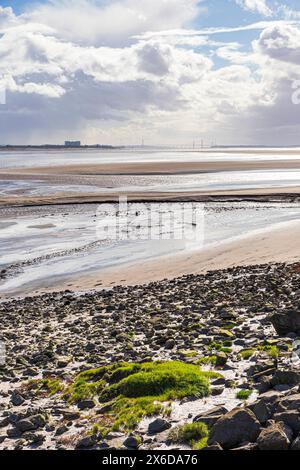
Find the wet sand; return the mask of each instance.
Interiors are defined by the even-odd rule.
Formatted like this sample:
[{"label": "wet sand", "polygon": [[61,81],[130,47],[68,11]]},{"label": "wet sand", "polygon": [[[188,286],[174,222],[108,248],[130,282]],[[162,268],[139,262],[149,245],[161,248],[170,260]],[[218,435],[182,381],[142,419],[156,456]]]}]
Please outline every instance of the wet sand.
[{"label": "wet sand", "polygon": [[[189,274],[203,274],[211,271],[225,269],[238,266],[260,265],[266,263],[291,263],[300,261],[300,249],[299,245],[300,233],[300,222],[296,221],[281,225],[276,229],[265,231],[229,242],[206,248],[205,250],[193,251],[178,255],[162,257],[129,266],[120,266],[116,269],[111,268],[92,275],[82,276],[77,280],[61,283],[57,287],[61,290],[68,289],[76,291],[99,290],[106,288],[111,288],[116,285],[139,285],[161,280],[174,278]],[[43,289],[33,294],[56,290],[52,287],[48,289]]]},{"label": "wet sand", "polygon": [[282,159],[282,155],[279,159],[267,160],[247,161],[245,156],[245,161],[212,161],[205,161],[193,162],[185,161],[179,162],[165,161],[147,162],[143,161],[139,162],[123,163],[75,164],[70,165],[66,164],[59,166],[52,166],[28,168],[19,168],[1,169],[0,174],[2,179],[12,177],[15,179],[33,176],[36,178],[39,175],[43,176],[52,175],[160,175],[171,175],[228,171],[272,170],[277,170],[300,169],[300,160],[294,160]]}]

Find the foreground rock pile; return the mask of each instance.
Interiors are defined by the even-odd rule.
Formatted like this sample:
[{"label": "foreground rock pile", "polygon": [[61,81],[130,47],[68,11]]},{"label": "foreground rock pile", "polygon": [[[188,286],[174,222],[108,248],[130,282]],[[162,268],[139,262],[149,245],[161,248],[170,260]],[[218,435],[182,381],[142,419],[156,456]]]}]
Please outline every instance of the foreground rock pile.
[{"label": "foreground rock pile", "polygon": [[[187,276],[174,280],[133,287],[117,287],[112,290],[78,295],[67,291],[0,303],[1,328],[0,339],[6,348],[6,362],[0,369],[1,378],[0,395],[0,449],[42,448],[51,449],[98,448],[131,448],[164,449],[172,448],[247,449],[300,449],[300,367],[298,370],[297,340],[300,330],[300,282],[298,265],[266,265],[230,269],[199,276]],[[192,365],[205,371],[215,371],[210,376],[210,395],[205,397],[187,396],[172,400],[169,392],[167,405],[130,426],[116,426],[116,416],[121,412],[100,397],[104,386],[112,386],[124,377],[103,379],[99,368],[120,363],[149,363],[153,361],[169,361]],[[83,385],[79,373],[87,371],[88,380]],[[143,386],[143,397],[148,393]],[[189,438],[194,433],[197,439]]]}]

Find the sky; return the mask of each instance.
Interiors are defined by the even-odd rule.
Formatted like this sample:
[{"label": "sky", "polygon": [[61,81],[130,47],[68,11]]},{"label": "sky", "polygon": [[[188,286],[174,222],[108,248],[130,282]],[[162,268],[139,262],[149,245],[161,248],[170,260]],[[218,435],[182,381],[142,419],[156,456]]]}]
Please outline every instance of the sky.
[{"label": "sky", "polygon": [[300,99],[294,100],[295,94],[300,98],[300,0],[50,0],[46,1],[0,0],[0,144],[29,144],[60,143],[73,139],[89,144],[136,145],[144,140],[145,144],[186,145],[203,140],[206,144],[216,143],[222,145],[300,145]]}]

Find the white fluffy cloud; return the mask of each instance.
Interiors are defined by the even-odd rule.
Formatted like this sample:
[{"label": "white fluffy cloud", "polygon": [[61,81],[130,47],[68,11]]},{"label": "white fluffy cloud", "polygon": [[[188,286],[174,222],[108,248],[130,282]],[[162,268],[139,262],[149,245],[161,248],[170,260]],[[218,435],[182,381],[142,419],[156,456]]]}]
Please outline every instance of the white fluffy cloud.
[{"label": "white fluffy cloud", "polygon": [[244,8],[246,10],[248,10],[252,12],[256,12],[262,15],[267,17],[272,16],[272,11],[270,7],[267,4],[266,0],[235,0],[237,4]]},{"label": "white fluffy cloud", "polygon": [[198,16],[201,0],[112,0],[104,2],[100,0],[53,0],[39,6],[33,12],[27,13],[26,18],[31,21],[44,23],[56,29],[61,37],[74,41],[79,41],[86,44],[113,45],[119,44],[129,40],[132,35],[147,31],[155,31],[179,28],[184,26]]}]

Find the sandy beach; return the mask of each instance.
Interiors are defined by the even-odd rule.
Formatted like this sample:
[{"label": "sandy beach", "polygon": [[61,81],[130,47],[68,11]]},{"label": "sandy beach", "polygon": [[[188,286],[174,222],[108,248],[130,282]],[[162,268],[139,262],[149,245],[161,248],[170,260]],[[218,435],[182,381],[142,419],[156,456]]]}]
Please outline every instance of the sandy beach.
[{"label": "sandy beach", "polygon": [[[106,288],[110,288],[116,285],[137,285],[167,279],[172,279],[183,275],[196,274],[202,274],[211,271],[225,269],[240,266],[246,266],[270,263],[292,263],[300,260],[299,240],[300,236],[300,222],[294,222],[270,231],[264,231],[255,235],[245,237],[235,241],[221,244],[213,247],[180,255],[170,256],[134,264],[130,266],[120,266],[116,269],[105,270],[98,274],[93,274],[89,276],[81,276],[78,282],[59,284],[59,288],[76,290],[81,291]],[[47,288],[36,293],[47,291]]]}]

